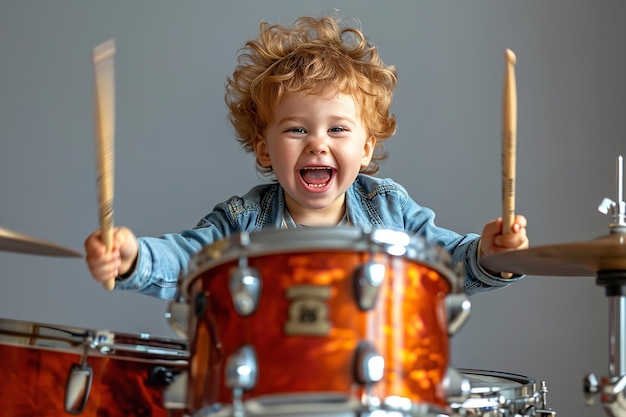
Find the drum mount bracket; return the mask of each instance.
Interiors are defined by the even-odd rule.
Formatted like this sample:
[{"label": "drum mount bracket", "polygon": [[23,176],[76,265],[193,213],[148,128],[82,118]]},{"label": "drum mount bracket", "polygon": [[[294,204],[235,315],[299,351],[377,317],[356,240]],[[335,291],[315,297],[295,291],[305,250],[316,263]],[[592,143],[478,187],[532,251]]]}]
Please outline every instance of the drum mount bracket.
[{"label": "drum mount bracket", "polygon": [[587,374],[583,380],[584,398],[587,405],[595,404],[595,397],[599,394],[605,410],[610,417],[626,417],[626,354],[624,345],[626,333],[626,271],[599,271],[596,280],[597,285],[605,287],[606,296],[609,301],[609,376],[602,378],[600,382],[594,373]]},{"label": "drum mount bracket", "polygon": [[603,378],[600,384],[594,374],[588,374],[584,379],[585,403],[592,406],[595,402],[595,395],[600,394],[605,411],[612,417],[621,417],[626,416],[626,400],[625,396],[626,382],[626,376]]}]

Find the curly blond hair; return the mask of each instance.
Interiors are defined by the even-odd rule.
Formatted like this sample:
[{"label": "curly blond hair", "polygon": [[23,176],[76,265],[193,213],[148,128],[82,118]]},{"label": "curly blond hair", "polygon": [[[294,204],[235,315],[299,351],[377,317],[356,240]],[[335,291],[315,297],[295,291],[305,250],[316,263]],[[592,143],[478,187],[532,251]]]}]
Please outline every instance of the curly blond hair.
[{"label": "curly blond hair", "polygon": [[[341,93],[353,96],[370,135],[376,138],[376,148],[369,166],[360,170],[365,174],[376,174],[379,170],[379,162],[388,157],[382,143],[396,133],[396,120],[390,109],[397,78],[396,67],[384,65],[375,46],[367,40],[361,31],[355,27],[340,28],[340,20],[330,17],[300,17],[289,27],[261,22],[257,39],[247,41],[238,53],[238,63],[232,76],[227,79],[225,99],[230,112],[228,117],[235,128],[237,139],[246,152],[254,152],[254,141],[272,120],[274,107],[289,93],[300,92],[317,94],[328,93]],[[263,168],[257,159],[257,168],[260,172],[271,173],[271,168]]]}]

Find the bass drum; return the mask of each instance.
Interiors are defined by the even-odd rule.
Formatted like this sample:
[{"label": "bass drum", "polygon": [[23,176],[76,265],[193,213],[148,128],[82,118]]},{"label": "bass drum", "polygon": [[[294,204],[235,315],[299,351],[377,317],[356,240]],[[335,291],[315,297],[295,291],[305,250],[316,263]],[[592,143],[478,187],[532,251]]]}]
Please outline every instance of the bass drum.
[{"label": "bass drum", "polygon": [[466,369],[457,369],[457,371],[464,379],[468,381],[471,389],[469,396],[463,403],[451,404],[451,408],[460,415],[490,417],[512,417],[517,416],[552,415],[556,414],[546,406],[546,395],[547,390],[543,382],[539,389],[534,379],[522,375],[493,371]]},{"label": "bass drum", "polygon": [[55,325],[0,319],[0,357],[2,361],[2,376],[0,380],[0,408],[2,416],[22,416],[55,417],[71,414],[89,417],[114,417],[147,416],[157,417],[183,416],[184,386],[180,395],[174,391],[180,383],[178,376],[186,372],[188,365],[188,354],[186,342],[155,338],[145,334],[138,335],[73,328]]}]

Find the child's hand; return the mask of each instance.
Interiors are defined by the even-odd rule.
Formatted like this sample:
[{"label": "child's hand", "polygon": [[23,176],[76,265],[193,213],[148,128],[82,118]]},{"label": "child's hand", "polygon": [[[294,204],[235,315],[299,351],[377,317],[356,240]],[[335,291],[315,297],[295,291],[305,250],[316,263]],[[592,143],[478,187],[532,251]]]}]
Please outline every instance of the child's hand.
[{"label": "child's hand", "polygon": [[483,256],[511,250],[525,249],[529,247],[529,241],[526,232],[527,219],[521,215],[516,215],[510,231],[506,233],[502,230],[503,224],[502,218],[495,219],[484,226],[481,239],[479,257]]},{"label": "child's hand", "polygon": [[86,261],[93,278],[97,281],[104,283],[128,272],[134,266],[138,253],[138,244],[137,239],[133,232],[129,229],[124,227],[117,227],[114,232],[112,250],[107,252],[106,248],[102,240],[100,230],[94,231],[85,241],[84,245],[86,253]]}]

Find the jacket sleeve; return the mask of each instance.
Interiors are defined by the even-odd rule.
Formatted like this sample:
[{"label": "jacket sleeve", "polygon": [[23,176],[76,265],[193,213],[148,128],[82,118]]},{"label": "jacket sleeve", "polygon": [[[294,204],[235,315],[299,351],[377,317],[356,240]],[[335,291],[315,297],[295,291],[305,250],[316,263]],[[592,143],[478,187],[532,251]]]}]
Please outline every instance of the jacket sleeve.
[{"label": "jacket sleeve", "polygon": [[116,281],[115,290],[128,290],[163,299],[175,299],[179,293],[179,284],[184,282],[192,256],[204,247],[233,233],[235,229],[234,223],[229,215],[227,203],[220,203],[213,211],[202,219],[195,228],[182,231],[178,233],[165,234],[160,237],[138,237],[139,248],[137,262],[133,272],[126,278]]},{"label": "jacket sleeve", "polygon": [[421,206],[407,196],[403,206],[403,214],[406,230],[423,236],[428,240],[436,243],[442,246],[451,254],[453,267],[462,261],[465,272],[464,287],[466,294],[471,295],[505,287],[513,282],[521,280],[525,276],[515,276],[508,279],[492,275],[480,266],[478,260],[480,235],[472,233],[461,235],[453,231],[435,225],[435,213],[431,209]]}]

